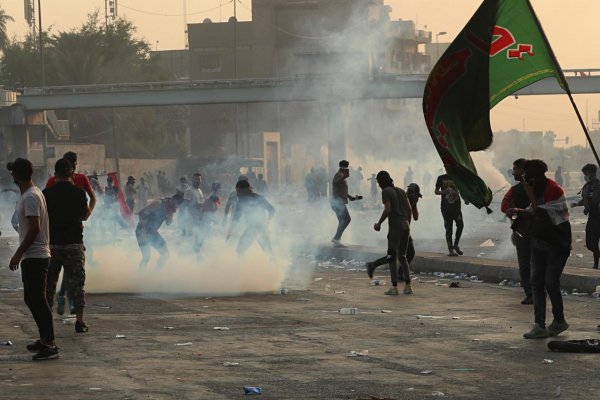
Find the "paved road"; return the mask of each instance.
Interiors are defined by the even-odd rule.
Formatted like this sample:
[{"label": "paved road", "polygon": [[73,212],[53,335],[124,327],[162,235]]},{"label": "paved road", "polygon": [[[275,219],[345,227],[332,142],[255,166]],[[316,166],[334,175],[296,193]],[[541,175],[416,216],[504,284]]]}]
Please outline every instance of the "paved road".
[{"label": "paved road", "polygon": [[[0,339],[13,341],[14,345],[0,347],[0,398],[5,399],[242,399],[244,385],[261,386],[264,391],[262,398],[281,399],[414,399],[431,398],[434,392],[443,392],[447,399],[552,399],[559,389],[563,399],[592,399],[600,388],[599,355],[586,355],[551,353],[546,346],[547,340],[528,341],[521,338],[533,318],[531,307],[518,304],[522,296],[520,289],[465,282],[463,288],[450,288],[428,276],[420,276],[412,296],[387,297],[382,294],[385,287],[371,286],[363,271],[350,271],[355,265],[321,267],[307,260],[299,260],[294,267],[303,271],[313,271],[308,288],[299,291],[296,280],[291,279],[284,285],[292,291],[288,294],[258,293],[227,297],[183,296],[157,297],[128,294],[89,294],[87,317],[90,333],[75,335],[73,326],[56,315],[55,325],[62,358],[33,364],[24,348],[25,344],[36,336],[33,322],[22,301],[17,274],[0,267],[0,314]],[[565,298],[567,320],[572,326],[563,339],[598,337],[598,304],[589,297],[569,297]],[[342,307],[358,307],[358,315],[340,315],[335,311]],[[367,356],[348,357],[349,352],[368,350]],[[0,259],[5,259],[10,248],[0,247]],[[223,362],[237,362],[240,366],[226,367]],[[228,327],[223,332],[213,327]],[[387,281],[386,271],[379,271]]]}]

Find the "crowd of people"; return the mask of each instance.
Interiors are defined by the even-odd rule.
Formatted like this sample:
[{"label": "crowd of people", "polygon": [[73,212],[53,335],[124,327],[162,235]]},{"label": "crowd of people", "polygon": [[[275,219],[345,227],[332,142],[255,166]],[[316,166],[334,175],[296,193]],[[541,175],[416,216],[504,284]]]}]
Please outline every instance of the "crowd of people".
[{"label": "crowd of people", "polygon": [[[152,247],[160,254],[156,267],[164,266],[169,256],[168,244],[159,232],[160,226],[171,224],[177,211],[180,235],[190,237],[198,254],[216,224],[226,224],[232,214],[226,240],[238,235],[237,253],[243,255],[255,241],[265,253],[272,253],[272,246],[267,227],[276,210],[261,193],[267,193],[268,187],[262,175],[247,174],[239,176],[234,190],[228,197],[222,222],[216,217],[221,201],[221,184],[214,181],[205,197],[202,187],[202,175],[194,172],[190,185],[183,176],[172,195],[152,200],[146,173],[137,186],[135,177],[129,176],[122,190],[115,172],[108,175],[103,189],[96,174],[89,176],[77,173],[77,155],[70,151],[55,163],[54,173],[41,192],[32,182],[33,167],[30,161],[20,158],[6,165],[21,194],[15,210],[15,226],[19,233],[19,246],[8,264],[13,271],[21,267],[25,301],[38,327],[40,339],[27,346],[37,360],[56,358],[60,354],[54,338],[52,310],[55,304],[57,313],[63,315],[67,304],[76,318],[75,333],[87,333],[89,329],[84,319],[85,299],[85,248],[83,238],[84,222],[94,213],[98,200],[102,196],[102,219],[127,228],[133,226],[133,212],[138,216],[135,235],[141,254],[140,268],[148,266]],[[549,167],[541,160],[518,159],[513,164],[512,175],[516,183],[503,197],[501,209],[512,221],[512,239],[516,249],[525,298],[521,304],[534,304],[534,323],[532,330],[524,334],[524,338],[543,338],[557,335],[569,328],[564,315],[560,285],[560,279],[571,249],[571,229],[565,192],[557,182],[546,177]],[[384,295],[399,295],[398,283],[404,281],[403,294],[412,294],[410,265],[416,253],[410,230],[411,221],[419,220],[418,201],[422,196],[420,187],[413,180],[410,167],[404,178],[405,189],[397,187],[389,173],[383,170],[370,178],[381,188],[382,213],[373,227],[376,232],[388,220],[387,255],[365,265],[370,279],[378,266],[389,264],[392,285]],[[441,174],[435,182],[434,193],[442,198],[440,205],[449,257],[463,255],[459,244],[463,227],[460,193],[450,174]],[[580,201],[572,203],[572,207],[583,206],[588,219],[586,230],[586,246],[593,253],[595,270],[600,260],[600,181],[596,176],[597,166],[587,163],[582,169],[585,181]],[[331,182],[330,205],[339,223],[331,241],[334,247],[343,248],[342,237],[351,220],[347,203],[362,200],[362,196],[351,193],[351,173],[361,173],[361,169],[351,170],[348,160],[342,160]],[[546,293],[552,304],[553,322],[546,327]],[[61,270],[63,279],[57,292]]]}]

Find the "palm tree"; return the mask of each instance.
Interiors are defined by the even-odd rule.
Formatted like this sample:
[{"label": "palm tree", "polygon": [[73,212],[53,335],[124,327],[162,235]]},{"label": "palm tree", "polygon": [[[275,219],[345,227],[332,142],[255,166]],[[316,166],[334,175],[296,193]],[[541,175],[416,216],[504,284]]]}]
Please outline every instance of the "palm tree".
[{"label": "palm tree", "polygon": [[2,49],[6,48],[6,47],[9,42],[9,40],[7,32],[7,22],[14,22],[14,18],[8,15],[5,10],[0,8],[0,49]]}]

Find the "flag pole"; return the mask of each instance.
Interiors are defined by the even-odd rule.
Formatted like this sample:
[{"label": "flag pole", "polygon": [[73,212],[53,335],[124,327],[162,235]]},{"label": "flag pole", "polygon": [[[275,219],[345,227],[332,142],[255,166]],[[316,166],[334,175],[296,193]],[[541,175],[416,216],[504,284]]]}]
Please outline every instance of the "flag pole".
[{"label": "flag pole", "polygon": [[566,92],[573,107],[595,158],[600,167],[600,158],[594,146],[584,121],[574,100],[566,79],[558,61],[542,27],[540,22],[529,0],[527,0],[527,4],[542,35],[542,37],[554,62],[563,87]]}]

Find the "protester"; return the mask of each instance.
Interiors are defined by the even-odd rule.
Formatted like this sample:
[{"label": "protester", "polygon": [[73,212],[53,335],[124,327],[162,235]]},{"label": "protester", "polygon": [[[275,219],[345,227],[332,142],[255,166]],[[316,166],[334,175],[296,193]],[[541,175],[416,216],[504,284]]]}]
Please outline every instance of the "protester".
[{"label": "protester", "polygon": [[[566,321],[564,315],[562,295],[560,289],[560,277],[570,254],[572,237],[567,204],[563,189],[555,182],[545,176],[548,168],[544,161],[535,159],[526,161],[524,165],[525,178],[523,182],[523,187],[531,203],[529,207],[525,210],[518,208],[512,209],[509,213],[515,213],[520,217],[532,219],[531,235],[531,281],[534,309],[534,316],[535,322],[533,328],[522,336],[528,339],[556,336],[568,329],[569,325]],[[554,321],[546,328],[546,292],[551,302]]]},{"label": "protester", "polygon": [[73,168],[67,159],[59,159],[55,165],[55,172],[56,182],[52,187],[44,189],[43,194],[47,204],[49,223],[51,258],[47,280],[46,295],[49,307],[53,308],[56,287],[61,268],[64,268],[64,275],[67,280],[69,293],[76,316],[75,331],[79,333],[87,332],[88,328],[83,319],[83,312],[85,305],[85,250],[83,242],[83,221],[89,217],[90,212],[84,190],[72,183]]},{"label": "protester", "polygon": [[[96,195],[88,177],[84,174],[74,172],[71,178],[75,185],[82,188],[88,196],[90,213],[94,210],[96,203]],[[68,293],[70,309],[74,312],[74,299],[69,290],[68,289],[68,281],[64,273],[63,276],[57,298],[57,312],[59,315],[63,315],[66,307],[65,295]],[[77,170],[78,157],[75,152],[69,151],[64,154],[63,158],[69,161],[73,167],[73,171]],[[51,176],[46,183],[46,188],[51,188],[56,182],[56,176]]]},{"label": "protester", "polygon": [[36,360],[45,360],[59,357],[59,350],[55,342],[54,330],[51,310],[46,299],[46,284],[50,258],[48,216],[46,204],[43,194],[32,182],[33,167],[30,161],[22,158],[18,158],[13,162],[6,165],[11,172],[14,182],[19,188],[21,195],[17,204],[17,214],[19,222],[19,246],[9,261],[9,266],[12,271],[16,271],[21,266],[24,300],[30,310],[38,328],[40,339],[26,346],[28,350],[36,353],[31,359]]},{"label": "protester", "polygon": [[242,216],[245,218],[245,228],[239,240],[237,247],[237,253],[243,255],[253,243],[256,240],[264,251],[271,253],[272,248],[268,233],[268,223],[273,217],[275,210],[271,204],[263,197],[253,192],[249,182],[245,180],[241,180],[237,182],[236,187],[238,202],[227,237],[229,239],[235,230]]},{"label": "protester", "polygon": [[137,241],[142,255],[142,259],[140,263],[141,268],[147,267],[150,257],[150,248],[153,247],[160,253],[160,257],[157,263],[157,267],[162,267],[167,261],[169,254],[167,244],[158,231],[164,221],[167,225],[171,225],[174,214],[183,201],[183,197],[179,192],[173,196],[169,198],[154,201],[138,213],[139,221],[135,232]]},{"label": "protester", "polygon": [[521,302],[521,304],[533,304],[532,292],[530,279],[531,267],[530,235],[531,219],[525,218],[519,218],[514,209],[526,209],[530,204],[530,200],[525,191],[523,182],[525,159],[521,158],[514,161],[512,171],[512,175],[517,184],[511,187],[504,197],[501,203],[501,211],[509,217],[515,219],[511,227],[513,231],[511,238],[512,242],[515,246],[517,252],[517,256],[522,287],[526,296]]},{"label": "protester", "polygon": [[[382,201],[384,205],[384,209],[378,222],[374,224],[375,231],[380,231],[382,223],[387,219],[389,228],[387,237],[388,241],[388,249],[385,261],[390,264],[390,271],[392,287],[385,292],[386,295],[398,295],[398,262],[399,262],[405,284],[404,289],[404,294],[409,294],[413,293],[408,262],[406,255],[410,234],[410,229],[409,224],[412,213],[411,205],[405,192],[401,189],[394,186],[392,179],[387,171],[380,171],[377,175],[377,181],[382,190]],[[368,276],[372,279],[377,264],[381,265],[381,263],[367,263],[367,268]]]},{"label": "protester", "polygon": [[135,178],[132,176],[128,176],[128,179],[124,190],[125,194],[126,203],[129,209],[132,213],[134,212],[135,204],[135,196],[137,192],[136,193],[135,184]]},{"label": "protester", "polygon": [[[462,255],[463,253],[459,246],[459,242],[461,237],[464,226],[461,208],[461,200],[458,188],[455,183],[448,174],[438,176],[435,187],[435,194],[441,196],[441,210],[444,221],[444,225],[446,233],[446,239],[448,250],[448,256],[453,256]],[[453,242],[453,225],[456,224],[456,231]]]},{"label": "protester", "polygon": [[581,169],[584,176],[585,184],[581,190],[582,198],[579,202],[572,203],[572,207],[584,206],[584,213],[588,218],[586,225],[586,246],[593,254],[593,269],[598,269],[600,257],[600,250],[599,246],[600,236],[600,180],[596,177],[597,170],[597,166],[593,164],[587,164]]},{"label": "protester", "polygon": [[262,194],[263,195],[267,193],[268,191],[268,185],[264,178],[263,174],[258,174],[258,176],[257,180],[255,184],[255,189],[258,194]]},{"label": "protester", "polygon": [[413,184],[414,174],[414,173],[411,167],[412,166],[409,166],[404,176],[404,187],[408,187],[412,182]]},{"label": "protester", "polygon": [[140,177],[140,182],[136,190],[138,194],[138,197],[139,209],[146,207],[149,197],[150,199],[151,192],[149,184],[146,181],[144,177]]},{"label": "protester", "polygon": [[341,243],[341,238],[345,230],[351,221],[351,218],[347,208],[348,200],[353,201],[362,199],[362,196],[353,196],[348,194],[348,185],[347,180],[349,176],[349,162],[345,160],[339,161],[339,170],[334,176],[332,183],[332,192],[330,200],[330,204],[332,209],[335,213],[338,220],[338,226],[335,234],[331,241],[335,247],[347,247]]},{"label": "protester", "polygon": [[202,175],[199,173],[194,173],[192,179],[192,186],[189,186],[183,194],[183,198],[184,200],[180,211],[179,220],[182,220],[182,230],[184,235],[191,234],[192,232],[198,225],[202,208],[204,201],[204,195],[200,187],[202,182]]},{"label": "protester", "polygon": [[[420,191],[419,185],[415,183],[410,183],[407,188],[406,193],[408,199],[411,207],[412,220],[417,221],[419,218],[419,213],[417,204],[419,199],[423,197]],[[412,236],[409,236],[409,239],[407,251],[407,259],[410,266],[416,254],[413,241]]]},{"label": "protester", "polygon": [[[223,224],[225,224],[227,220],[228,214],[231,212],[232,215],[234,215],[238,200],[237,190],[231,191],[228,197],[228,200],[225,207],[224,212]],[[248,181],[248,177],[244,175],[240,175],[237,182],[244,181]]]},{"label": "protester", "polygon": [[376,175],[377,174],[373,173],[370,178],[366,179],[371,182],[370,183],[370,187],[371,201],[372,205],[377,204],[377,184]]}]

